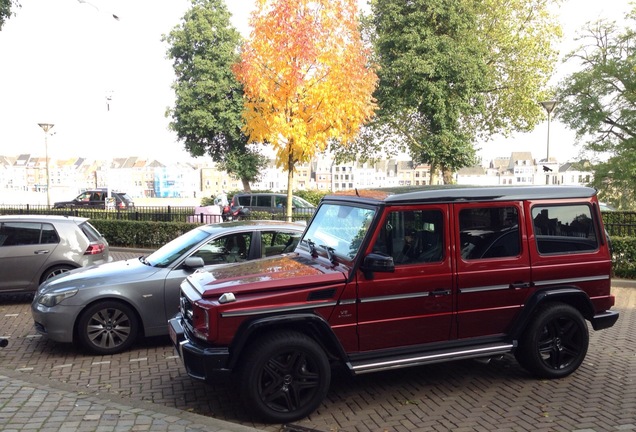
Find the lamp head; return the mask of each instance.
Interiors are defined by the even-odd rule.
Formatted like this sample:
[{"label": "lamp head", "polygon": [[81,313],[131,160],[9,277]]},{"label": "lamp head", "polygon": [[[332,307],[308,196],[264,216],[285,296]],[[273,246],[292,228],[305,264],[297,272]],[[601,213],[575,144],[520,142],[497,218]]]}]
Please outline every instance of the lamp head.
[{"label": "lamp head", "polygon": [[548,101],[544,101],[540,102],[540,103],[549,115],[552,112],[557,104],[558,101],[554,100],[550,100]]},{"label": "lamp head", "polygon": [[46,134],[52,127],[53,129],[54,124],[46,123],[38,123],[38,124],[44,131]]}]

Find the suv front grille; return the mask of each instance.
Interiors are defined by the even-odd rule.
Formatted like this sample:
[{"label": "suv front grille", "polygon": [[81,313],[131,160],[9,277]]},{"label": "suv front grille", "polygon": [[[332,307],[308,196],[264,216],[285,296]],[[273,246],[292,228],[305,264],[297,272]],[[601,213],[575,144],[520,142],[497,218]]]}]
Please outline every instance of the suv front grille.
[{"label": "suv front grille", "polygon": [[183,291],[181,291],[180,302],[180,309],[184,320],[193,328],[193,305],[191,301],[184,295]]}]

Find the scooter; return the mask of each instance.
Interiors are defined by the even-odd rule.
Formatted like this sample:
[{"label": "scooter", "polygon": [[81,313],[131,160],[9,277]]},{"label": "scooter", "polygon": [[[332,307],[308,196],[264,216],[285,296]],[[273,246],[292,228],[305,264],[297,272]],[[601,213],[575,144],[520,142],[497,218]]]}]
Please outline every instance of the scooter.
[{"label": "scooter", "polygon": [[249,208],[244,207],[240,206],[233,207],[229,205],[225,205],[222,210],[222,221],[234,221],[241,220],[245,219],[249,217]]}]

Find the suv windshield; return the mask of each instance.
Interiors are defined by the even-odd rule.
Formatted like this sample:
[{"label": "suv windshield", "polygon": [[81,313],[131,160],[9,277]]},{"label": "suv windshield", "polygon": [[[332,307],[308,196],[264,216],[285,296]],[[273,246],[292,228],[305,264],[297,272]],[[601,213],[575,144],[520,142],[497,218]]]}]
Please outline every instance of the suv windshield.
[{"label": "suv windshield", "polygon": [[373,209],[341,204],[325,204],[320,207],[311,224],[303,236],[302,243],[305,247],[309,247],[310,241],[317,247],[324,249],[329,248],[331,253],[337,256],[352,259],[356,256],[376,211]]}]

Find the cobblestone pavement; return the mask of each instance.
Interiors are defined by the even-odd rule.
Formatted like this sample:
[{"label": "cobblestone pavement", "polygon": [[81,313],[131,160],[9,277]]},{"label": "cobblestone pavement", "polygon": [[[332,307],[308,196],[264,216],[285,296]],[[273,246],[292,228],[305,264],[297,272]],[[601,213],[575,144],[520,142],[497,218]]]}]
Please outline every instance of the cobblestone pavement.
[{"label": "cobblestone pavement", "polygon": [[[509,356],[486,363],[471,361],[447,363],[353,377],[336,370],[328,396],[320,408],[308,418],[287,426],[287,430],[298,430],[302,427],[324,432],[339,431],[567,431],[588,432],[636,430],[636,285],[616,281],[613,288],[621,318],[613,328],[590,333],[590,348],[585,362],[575,374],[560,380],[538,380],[531,377]],[[266,425],[255,422],[239,403],[234,388],[229,385],[206,385],[189,378],[167,338],[153,338],[141,342],[128,352],[110,356],[93,356],[72,345],[55,343],[37,335],[33,327],[28,296],[6,296],[0,296],[0,336],[9,337],[9,346],[0,350],[0,430],[6,418],[7,396],[14,394],[25,400],[38,397],[37,392],[22,394],[26,386],[19,384],[37,380],[65,390],[54,390],[54,399],[64,392],[77,395],[75,419],[87,420],[91,413],[82,411],[81,406],[92,398],[114,402],[102,403],[98,408],[118,426],[117,420],[130,425],[128,413],[117,418],[119,403],[146,404],[140,410],[160,406],[169,410],[155,430],[219,430],[201,424],[201,419],[219,419],[235,425],[274,431],[284,429],[283,425]],[[124,258],[130,255],[114,253],[115,258]],[[133,430],[113,427],[105,430]]]}]

